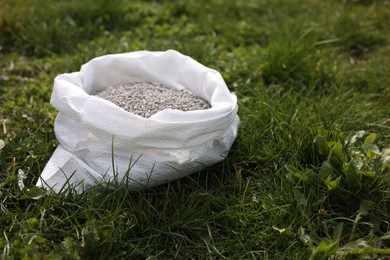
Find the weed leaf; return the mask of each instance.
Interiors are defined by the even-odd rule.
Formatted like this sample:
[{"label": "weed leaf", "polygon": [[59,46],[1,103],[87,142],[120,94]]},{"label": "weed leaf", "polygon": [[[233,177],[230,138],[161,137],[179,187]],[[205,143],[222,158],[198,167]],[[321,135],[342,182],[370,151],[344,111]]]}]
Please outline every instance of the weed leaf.
[{"label": "weed leaf", "polygon": [[359,207],[358,215],[365,215],[369,213],[369,211],[373,210],[375,208],[376,204],[376,203],[370,200],[363,200],[360,204],[360,209]]},{"label": "weed leaf", "polygon": [[371,134],[365,138],[364,143],[365,146],[368,146],[374,143],[375,139],[376,141],[377,134]]},{"label": "weed leaf", "polygon": [[312,252],[312,256],[309,258],[312,260],[319,260],[326,259],[330,256],[335,254],[336,253],[339,246],[339,242],[337,241],[330,243],[329,244],[324,241],[321,241],[318,247]]},{"label": "weed leaf", "polygon": [[29,189],[25,188],[21,191],[23,191],[23,195],[19,197],[19,200],[32,199],[37,200],[44,196],[45,195],[45,191],[42,189],[38,187],[35,186]]},{"label": "weed leaf", "polygon": [[338,187],[340,183],[341,177],[342,176],[340,176],[334,180],[331,180],[331,176],[329,175],[325,181],[326,184],[329,191],[330,191]]},{"label": "weed leaf", "polygon": [[334,173],[332,165],[327,161],[325,161],[322,165],[320,169],[319,170],[319,175],[321,179],[325,179],[329,177]]}]

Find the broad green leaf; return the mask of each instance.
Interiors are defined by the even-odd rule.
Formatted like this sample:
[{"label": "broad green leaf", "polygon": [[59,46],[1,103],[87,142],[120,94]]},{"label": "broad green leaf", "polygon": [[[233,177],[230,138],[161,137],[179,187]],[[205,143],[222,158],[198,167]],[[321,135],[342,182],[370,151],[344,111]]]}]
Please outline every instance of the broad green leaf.
[{"label": "broad green leaf", "polygon": [[325,182],[327,185],[328,190],[330,191],[338,187],[341,179],[341,176],[340,176],[334,180],[331,180],[331,176],[329,175],[327,179],[326,178]]},{"label": "broad green leaf", "polygon": [[390,164],[390,148],[386,147],[388,148],[383,148],[381,152],[382,156],[382,160],[384,163],[385,165],[386,163]]},{"label": "broad green leaf", "polygon": [[367,146],[373,144],[376,139],[377,135],[378,134],[370,134],[370,135],[366,137],[364,141],[364,145]]},{"label": "broad green leaf", "polygon": [[302,181],[307,182],[308,180],[308,176],[304,173],[300,172],[296,172],[294,175],[295,177]]},{"label": "broad green leaf", "polygon": [[371,177],[375,177],[376,173],[377,172],[371,171],[359,171],[360,174],[366,176]]},{"label": "broad green leaf", "polygon": [[365,240],[359,239],[360,240],[353,241],[345,244],[341,249],[344,250],[357,249],[361,249],[365,248],[369,246]]},{"label": "broad green leaf", "polygon": [[337,159],[341,160],[343,159],[342,144],[338,142],[329,142],[329,146],[330,150],[329,155],[330,157],[335,156],[336,156]]},{"label": "broad green leaf", "polygon": [[19,197],[18,196],[18,200],[26,200],[30,198],[25,194],[24,194],[22,195]]},{"label": "broad green leaf", "polygon": [[385,156],[390,155],[390,148],[388,147],[384,148],[383,148],[381,152],[383,156]]},{"label": "broad green leaf", "polygon": [[334,173],[332,165],[327,161],[325,161],[322,165],[319,170],[319,175],[321,179],[325,179],[329,177],[330,175]]},{"label": "broad green leaf", "polygon": [[366,154],[368,155],[366,156],[370,159],[368,160],[371,160],[381,155],[376,152],[370,149],[369,149]]},{"label": "broad green leaf", "polygon": [[311,256],[310,259],[326,259],[330,256],[336,254],[337,250],[339,247],[339,242],[337,241],[330,243],[329,244],[323,241],[321,241],[318,247],[313,251]]},{"label": "broad green leaf", "polygon": [[45,191],[42,189],[38,187],[35,186],[33,187],[29,189],[28,188],[27,195],[32,199],[38,199],[45,195]]},{"label": "broad green leaf", "polygon": [[19,197],[19,200],[31,199],[35,199],[36,200],[44,196],[45,195],[45,191],[42,189],[38,187],[35,186],[29,189],[25,188],[22,190],[24,194],[23,195]]},{"label": "broad green leaf", "polygon": [[358,213],[360,215],[365,215],[369,213],[369,211],[370,211],[375,208],[376,204],[376,203],[370,200],[362,200],[360,204],[360,207]]}]

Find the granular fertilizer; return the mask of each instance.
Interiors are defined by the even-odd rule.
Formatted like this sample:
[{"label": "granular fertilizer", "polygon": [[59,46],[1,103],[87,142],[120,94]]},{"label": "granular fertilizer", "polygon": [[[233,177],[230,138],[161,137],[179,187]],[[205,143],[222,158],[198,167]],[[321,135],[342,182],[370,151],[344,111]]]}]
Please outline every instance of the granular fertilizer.
[{"label": "granular fertilizer", "polygon": [[124,85],[108,87],[106,90],[96,93],[95,96],[102,98],[111,102],[127,111],[141,116],[147,118],[159,111],[169,108],[184,111],[201,110],[208,109],[211,107],[209,103],[186,90],[177,90],[166,87],[161,84],[152,82],[138,82]]}]

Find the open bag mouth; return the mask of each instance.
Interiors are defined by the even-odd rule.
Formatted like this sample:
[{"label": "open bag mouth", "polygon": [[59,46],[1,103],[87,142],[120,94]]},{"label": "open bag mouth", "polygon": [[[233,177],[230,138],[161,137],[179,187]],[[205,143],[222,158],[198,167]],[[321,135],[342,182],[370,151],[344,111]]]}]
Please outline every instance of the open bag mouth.
[{"label": "open bag mouth", "polygon": [[[54,130],[60,144],[42,173],[42,182],[37,183],[42,186],[64,185],[63,178],[76,171],[74,178],[86,183],[93,183],[92,179],[102,179],[103,172],[109,172],[112,167],[112,157],[116,162],[116,166],[124,172],[130,158],[142,157],[131,170],[138,182],[144,182],[143,176],[153,168],[156,177],[148,178],[152,186],[173,180],[203,169],[224,159],[236,137],[239,120],[237,113],[238,108],[236,96],[229,91],[220,73],[201,64],[191,58],[173,50],[163,52],[141,51],[107,55],[95,58],[83,65],[80,71],[58,75],[55,79],[51,103],[58,111]],[[157,82],[176,90],[187,90],[194,95],[205,100],[211,105],[210,109],[187,111],[182,111],[175,109],[164,109],[146,118],[127,111],[111,102],[94,95],[112,86],[118,86],[138,82]],[[112,155],[112,148],[117,152]]]},{"label": "open bag mouth", "polygon": [[[158,52],[140,51],[121,54],[113,54],[95,58],[82,66],[79,72],[61,74],[55,78],[54,88],[51,103],[59,112],[65,109],[67,113],[74,112],[72,116],[76,118],[88,112],[82,109],[88,109],[90,113],[94,112],[100,116],[107,115],[109,111],[120,110],[111,103],[96,99],[95,94],[105,90],[109,87],[138,82],[157,82],[174,89],[180,90],[185,89],[208,102],[212,107],[207,111],[183,111],[168,109],[160,111],[148,118],[153,121],[172,123],[182,123],[209,120],[223,116],[237,110],[237,97],[229,91],[220,73],[201,64],[191,58],[173,50],[169,50],[165,52]],[[95,107],[97,102],[101,103]],[[94,108],[90,108],[91,103]]]},{"label": "open bag mouth", "polygon": [[192,94],[191,92],[186,89],[179,90],[154,82],[137,82],[116,86],[111,86],[100,92],[93,94],[97,97],[110,102],[130,113],[135,114],[144,118],[148,118],[160,111],[170,109],[187,112],[188,111],[196,111],[210,109],[211,105],[205,100]]}]

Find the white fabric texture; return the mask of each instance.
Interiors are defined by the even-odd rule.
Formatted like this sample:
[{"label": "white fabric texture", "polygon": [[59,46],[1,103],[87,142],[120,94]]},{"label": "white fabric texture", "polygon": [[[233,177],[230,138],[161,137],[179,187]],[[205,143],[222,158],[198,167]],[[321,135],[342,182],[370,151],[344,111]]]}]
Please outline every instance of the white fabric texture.
[{"label": "white fabric texture", "polygon": [[[201,64],[191,58],[173,50],[161,52],[141,51],[107,55],[95,58],[82,66],[79,72],[61,74],[55,77],[51,103],[59,112],[55,120],[54,131],[59,144],[43,171],[37,185],[58,192],[70,185],[77,186],[76,191],[81,192],[95,183],[111,181],[115,178],[120,181],[126,181],[130,189],[136,190],[165,183],[196,172],[221,161],[226,157],[236,137],[239,122],[237,101],[236,96],[229,91],[220,73]],[[157,82],[176,89],[186,89],[209,102],[212,107],[206,110],[182,111],[168,109],[158,112],[147,119],[128,112],[106,100],[92,95],[111,86],[116,86],[133,82]]]}]

